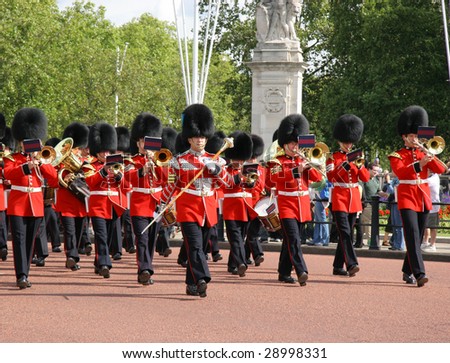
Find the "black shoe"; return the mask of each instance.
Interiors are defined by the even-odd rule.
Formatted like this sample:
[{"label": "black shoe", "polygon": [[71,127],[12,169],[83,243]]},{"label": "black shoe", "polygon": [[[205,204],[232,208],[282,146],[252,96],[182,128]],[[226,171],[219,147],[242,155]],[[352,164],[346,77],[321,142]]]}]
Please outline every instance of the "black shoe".
[{"label": "black shoe", "polygon": [[78,254],[81,255],[86,255],[86,251],[85,248],[79,248],[78,250]]},{"label": "black shoe", "polygon": [[260,255],[256,257],[254,262],[255,264],[255,266],[260,266],[263,261],[264,263],[264,256],[262,255]]},{"label": "black shoe", "polygon": [[348,270],[349,277],[353,277],[357,274],[356,273],[360,271],[360,269],[358,265],[355,265],[351,266]]},{"label": "black shoe", "polygon": [[418,278],[417,281],[417,286],[419,287],[423,287],[429,280],[427,276],[426,275],[422,275],[424,276]]},{"label": "black shoe", "polygon": [[197,286],[195,285],[186,285],[186,294],[192,296],[199,296],[199,294],[197,290]]},{"label": "black shoe", "polygon": [[365,245],[362,244],[354,244],[354,248],[361,248]]},{"label": "black shoe", "polygon": [[217,253],[213,255],[213,262],[217,262],[223,259],[223,258],[222,254],[218,253]]},{"label": "black shoe", "polygon": [[205,280],[202,279],[198,281],[197,286],[197,291],[200,297],[203,298],[207,296],[206,292],[207,288],[207,284]]},{"label": "black shoe", "polygon": [[113,255],[113,260],[121,260],[122,258],[122,257],[121,253],[118,252]]},{"label": "black shoe", "polygon": [[301,285],[299,286],[306,286],[306,282],[308,279],[308,274],[305,272],[303,272],[298,275],[297,274],[299,284]]},{"label": "black shoe", "polygon": [[44,267],[45,265],[45,258],[43,257],[38,257],[37,259],[36,257],[35,265],[38,267]]},{"label": "black shoe", "polygon": [[232,274],[233,275],[238,275],[238,271],[237,267],[228,267],[228,272]]},{"label": "black shoe", "polygon": [[165,257],[169,257],[172,253],[172,252],[171,248],[167,248],[163,251],[162,255]]},{"label": "black shoe", "polygon": [[92,252],[93,248],[92,249],[92,245],[91,243],[87,243],[85,246],[85,252],[87,256],[90,256]]},{"label": "black shoe", "polygon": [[61,248],[59,247],[61,246],[56,246],[52,248],[52,252],[58,253],[62,252]]},{"label": "black shoe", "polygon": [[246,259],[246,263],[247,265],[251,265],[255,262],[250,258],[247,258],[249,259]]},{"label": "black shoe", "polygon": [[105,278],[109,278],[110,276],[110,272],[108,266],[101,266],[99,269],[99,275],[104,277]]},{"label": "black shoe", "polygon": [[341,268],[333,268],[333,275],[344,276],[348,276],[348,272],[345,269]]},{"label": "black shoe", "polygon": [[66,268],[71,269],[73,271],[75,271],[80,270],[80,266],[76,263],[75,259],[71,257],[68,257],[66,261]]},{"label": "black shoe", "polygon": [[136,253],[136,248],[133,246],[129,248],[127,252],[130,254],[132,254]]},{"label": "black shoe", "polygon": [[7,248],[2,248],[0,251],[1,260],[4,261],[8,260],[7,259],[8,252]]},{"label": "black shoe", "polygon": [[237,269],[237,270],[239,277],[244,277],[246,274],[247,266],[244,264],[240,264]]},{"label": "black shoe", "polygon": [[20,288],[18,289],[23,289],[28,288],[32,286],[31,282],[28,281],[27,276],[21,276],[16,282],[16,286]]},{"label": "black shoe", "polygon": [[138,283],[142,284],[143,285],[152,285],[154,282],[152,278],[151,280],[151,273],[147,270],[143,270],[138,276]]},{"label": "black shoe", "polygon": [[279,275],[278,277],[278,281],[290,284],[292,284],[296,283],[296,280],[291,276],[287,276]]},{"label": "black shoe", "polygon": [[403,281],[404,281],[408,284],[416,284],[417,282],[413,274],[407,275],[409,274],[403,273]]},{"label": "black shoe", "polygon": [[187,261],[183,260],[179,258],[177,260],[177,264],[178,264],[183,267],[186,268],[187,266]]}]

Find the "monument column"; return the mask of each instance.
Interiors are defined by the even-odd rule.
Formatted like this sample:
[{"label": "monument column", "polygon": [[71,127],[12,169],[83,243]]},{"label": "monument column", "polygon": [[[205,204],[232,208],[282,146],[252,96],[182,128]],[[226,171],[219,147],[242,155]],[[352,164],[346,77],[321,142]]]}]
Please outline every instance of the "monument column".
[{"label": "monument column", "polygon": [[278,127],[281,120],[289,114],[302,112],[302,90],[303,74],[308,65],[303,60],[299,41],[293,29],[293,22],[301,12],[301,2],[297,0],[265,0],[258,4],[256,10],[257,35],[258,41],[257,47],[254,49],[252,61],[248,63],[252,73],[252,125],[251,132],[262,137],[267,148],[272,142],[273,133]]}]

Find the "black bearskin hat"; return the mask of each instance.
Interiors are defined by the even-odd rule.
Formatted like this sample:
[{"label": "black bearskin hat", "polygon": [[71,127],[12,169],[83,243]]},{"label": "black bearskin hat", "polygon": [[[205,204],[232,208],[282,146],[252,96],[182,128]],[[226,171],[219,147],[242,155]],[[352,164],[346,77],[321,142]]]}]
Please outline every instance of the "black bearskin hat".
[{"label": "black bearskin hat", "polygon": [[53,138],[49,138],[45,143],[45,146],[50,146],[54,148],[54,147],[62,140],[56,137],[51,137]]},{"label": "black bearskin hat", "polygon": [[15,115],[11,127],[11,131],[14,138],[18,141],[22,141],[25,139],[38,139],[42,140],[47,138],[47,132],[48,122],[47,118],[42,110],[35,108],[21,108]]},{"label": "black bearskin hat", "polygon": [[1,142],[12,151],[14,151],[16,147],[15,139],[12,136],[11,130],[9,127],[5,127],[4,137],[0,140],[0,142]]},{"label": "black bearskin hat", "polygon": [[309,132],[309,123],[305,116],[298,114],[292,114],[287,116],[282,120],[278,129],[278,144],[282,147],[290,142],[294,141],[298,142],[298,136],[308,134]]},{"label": "black bearskin hat", "polygon": [[147,112],[142,112],[136,117],[132,125],[131,130],[131,139],[133,143],[146,136],[153,137],[161,137],[162,133],[162,125],[160,120],[155,116]]},{"label": "black bearskin hat", "polygon": [[357,143],[361,138],[363,133],[364,127],[363,121],[358,117],[352,114],[344,114],[338,118],[335,124],[333,132],[333,137],[337,140],[341,142],[348,143]]},{"label": "black bearskin hat", "polygon": [[117,140],[117,150],[125,153],[129,153],[130,151],[130,133],[127,127],[121,126],[117,127],[116,126]]},{"label": "black bearskin hat", "polygon": [[276,141],[278,138],[278,129],[276,129],[273,134],[272,138],[272,142]]},{"label": "black bearskin hat", "polygon": [[221,149],[224,143],[224,139],[226,138],[226,134],[222,131],[216,131],[211,138],[209,138],[205,146],[205,150],[210,153],[215,154]]},{"label": "black bearskin hat", "polygon": [[5,135],[6,124],[6,120],[3,114],[1,112],[0,114],[0,139],[4,137]]},{"label": "black bearskin hat", "polygon": [[81,123],[77,122],[73,122],[67,126],[64,131],[62,137],[64,139],[69,137],[73,139],[73,148],[86,148],[88,144],[89,134],[89,127]]},{"label": "black bearskin hat", "polygon": [[413,105],[406,108],[401,114],[398,120],[397,126],[397,130],[400,135],[413,134],[417,134],[419,126],[428,126],[429,122],[428,115],[426,110],[420,106]]},{"label": "black bearskin hat", "polygon": [[182,117],[182,134],[184,139],[187,140],[188,138],[204,136],[208,139],[212,137],[215,131],[213,115],[210,109],[206,106],[202,104],[192,104],[186,108],[183,112]]},{"label": "black bearskin hat", "polygon": [[251,134],[251,136],[253,144],[252,154],[251,159],[258,158],[264,153],[264,141],[260,136],[255,134]]},{"label": "black bearskin hat", "polygon": [[175,154],[180,154],[190,149],[190,146],[187,140],[186,140],[182,137],[182,133],[179,133],[176,138],[175,145]]},{"label": "black bearskin hat", "polygon": [[240,160],[244,161],[250,159],[252,155],[253,149],[253,144],[251,136],[248,133],[240,131],[235,131],[229,136],[233,138],[234,148],[229,148],[225,150],[225,155],[227,159],[234,160]]},{"label": "black bearskin hat", "polygon": [[162,131],[162,148],[165,148],[169,150],[174,154],[176,149],[176,140],[178,133],[176,130],[170,127],[164,127]]},{"label": "black bearskin hat", "polygon": [[111,153],[115,153],[117,149],[117,134],[115,128],[111,125],[103,121],[100,121],[91,126],[89,134],[89,139],[88,144],[90,151],[91,155],[94,156],[103,151],[108,151]]}]

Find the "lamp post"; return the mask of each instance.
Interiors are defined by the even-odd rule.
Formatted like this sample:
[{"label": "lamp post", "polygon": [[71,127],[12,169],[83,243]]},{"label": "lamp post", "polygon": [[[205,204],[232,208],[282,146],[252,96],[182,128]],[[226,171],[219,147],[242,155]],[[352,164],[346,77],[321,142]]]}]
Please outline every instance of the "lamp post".
[{"label": "lamp post", "polygon": [[[120,60],[120,47],[117,47],[116,71],[117,82],[119,80],[123,67],[124,61],[126,54],[127,48],[129,43],[125,41],[125,45],[122,57]],[[116,87],[115,96],[115,127],[119,126],[118,125],[118,121],[119,103],[119,97],[117,89],[117,85]]]}]

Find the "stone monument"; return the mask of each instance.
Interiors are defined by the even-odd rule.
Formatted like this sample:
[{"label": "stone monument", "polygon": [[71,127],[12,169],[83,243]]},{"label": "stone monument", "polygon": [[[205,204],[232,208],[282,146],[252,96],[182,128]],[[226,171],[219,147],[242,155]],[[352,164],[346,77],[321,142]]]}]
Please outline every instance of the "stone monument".
[{"label": "stone monument", "polygon": [[252,72],[252,133],[260,135],[264,140],[266,148],[271,145],[273,132],[277,129],[282,118],[290,114],[302,112],[302,91],[303,73],[308,66],[303,60],[299,41],[296,35],[294,26],[296,19],[301,15],[302,0],[262,0],[256,8],[257,45],[253,52],[253,59],[248,64]]}]

